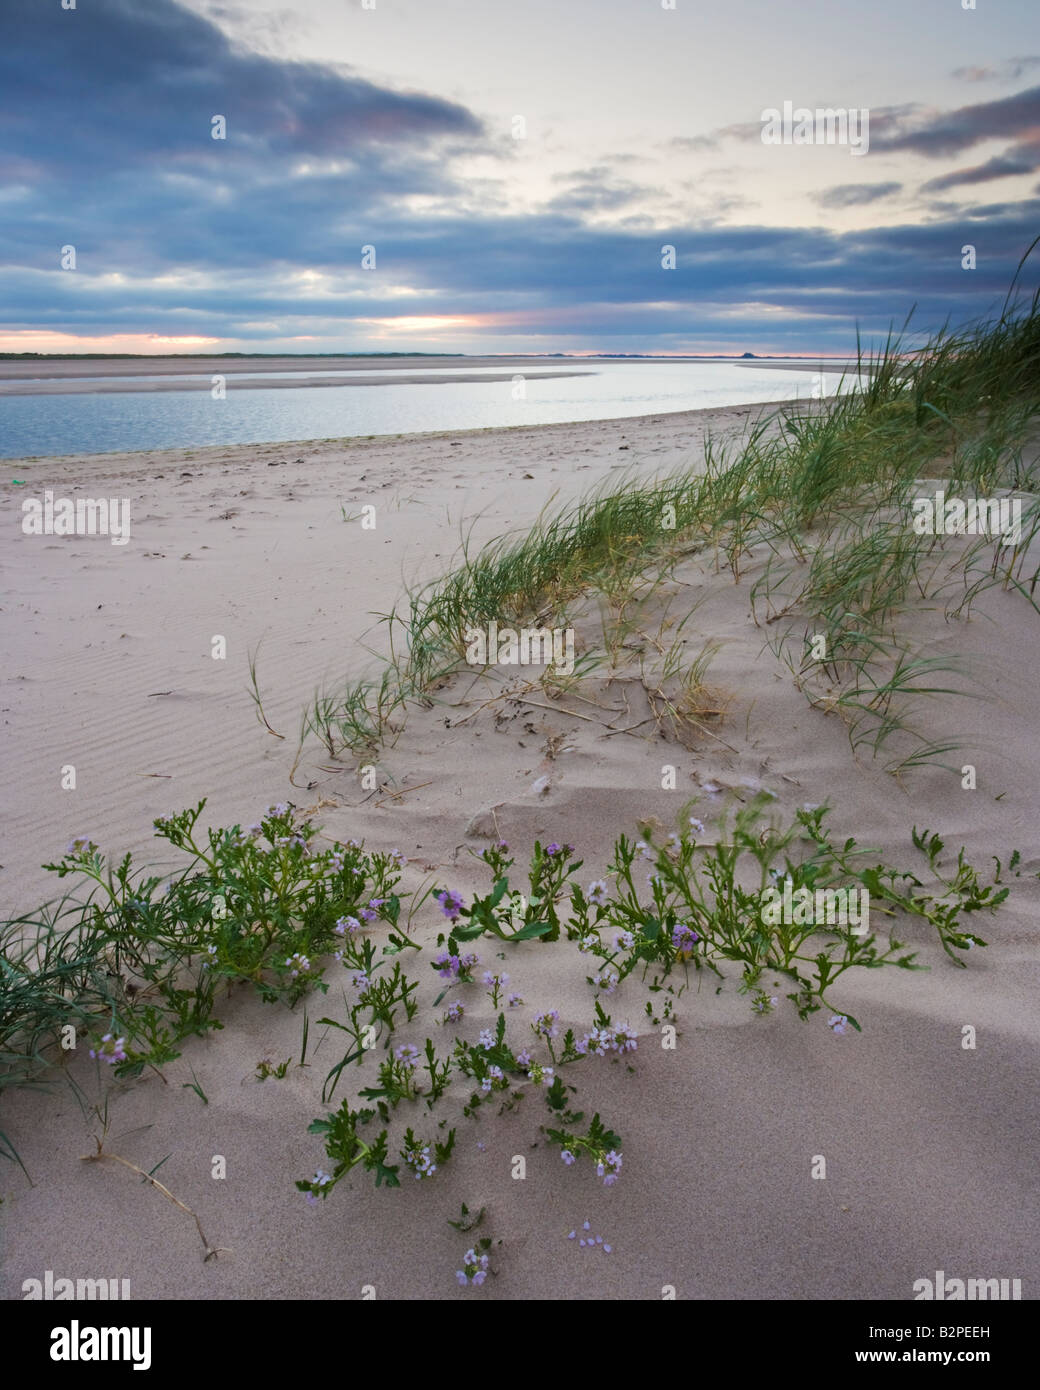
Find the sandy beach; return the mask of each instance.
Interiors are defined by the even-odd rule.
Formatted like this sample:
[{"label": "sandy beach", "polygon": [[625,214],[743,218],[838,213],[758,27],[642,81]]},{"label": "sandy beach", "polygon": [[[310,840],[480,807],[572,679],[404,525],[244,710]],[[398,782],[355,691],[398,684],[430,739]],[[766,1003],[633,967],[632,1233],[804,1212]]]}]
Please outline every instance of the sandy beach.
[{"label": "sandy beach", "polygon": [[[524,860],[535,839],[573,842],[584,859],[579,882],[603,879],[616,837],[651,819],[665,836],[690,800],[712,839],[723,814],[765,789],[785,819],[806,804],[830,803],[833,831],[875,848],[887,863],[920,870],[910,829],[929,827],[979,865],[1023,851],[1008,903],[977,927],[988,943],[959,970],[925,929],[908,927],[924,971],[851,971],[836,993],[864,1030],[836,1036],[819,1013],[803,1023],[786,1000],[764,1018],[738,993],[739,971],[695,975],[677,1005],[677,1046],[669,1049],[645,1013],[646,991],[632,975],[607,1002],[640,1036],[636,1053],[582,1063],[579,1100],[623,1131],[625,1175],[608,1189],[583,1164],[567,1168],[537,1130],[547,1117],[539,1100],[460,1126],[455,1158],[433,1183],[378,1191],[360,1170],[315,1209],[292,1186],[323,1159],[309,1123],[324,1112],[320,1086],[341,1045],[316,1019],[337,1007],[340,985],[310,1003],[308,1064],[258,1083],[258,1062],[300,1057],[302,1011],[267,1005],[239,988],[219,1008],[225,1029],[183,1044],[180,1059],[135,1081],[114,1081],[77,1048],[52,1092],[5,1092],[0,1122],[29,1172],[1,1162],[2,1298],[19,1299],[27,1278],[120,1276],[140,1299],[353,1299],[370,1285],[379,1299],[662,1299],[869,1299],[910,1299],[920,1277],[1017,1277],[1028,1299],[1040,1288],[1036,1193],[1037,905],[1036,785],[1040,779],[1040,647],[1020,642],[1026,599],[986,592],[972,622],[931,623],[928,650],[964,659],[983,700],[930,697],[929,732],[962,739],[958,761],[979,766],[974,792],[937,766],[898,782],[867,756],[853,759],[841,721],[807,705],[750,615],[756,556],[739,584],[710,552],[692,553],[676,573],[693,610],[684,637],[721,644],[709,676],[725,715],[684,743],[647,723],[632,730],[617,686],[589,701],[530,690],[506,699],[473,675],[455,677],[379,752],[377,791],[362,788],[351,757],[333,760],[311,740],[291,777],[301,712],[319,684],[373,667],[384,615],[410,586],[455,564],[462,538],[475,548],[600,485],[693,465],[707,435],[739,437],[763,408],[738,409],[495,431],[12,461],[3,479],[5,796],[0,887],[9,915],[32,908],[60,887],[41,867],[77,835],[155,863],[170,848],[151,836],[151,820],[208,798],[205,823],[248,825],[275,801],[310,810],[327,837],[407,855],[404,884],[486,891],[488,874],[470,854],[501,834]],[[509,948],[508,971],[529,1012],[555,1008],[565,1026],[588,1030],[594,995],[575,968],[560,972],[558,948],[533,941]],[[50,489],[57,495],[130,498],[131,539],[21,534],[21,500]],[[465,1240],[447,1224],[462,1204],[487,1210],[486,1233],[503,1243],[483,1289],[458,1289],[453,1276]],[[193,1220],[117,1164],[88,1163],[106,1092],[111,1150],[150,1171],[197,1214],[211,1244],[231,1251],[205,1263]],[[495,1009],[473,989],[466,1030],[492,1026]],[[247,685],[252,654],[270,727],[258,723]],[[444,924],[428,903],[415,922],[425,942]],[[567,1238],[586,1221],[612,1250]],[[426,969],[419,997],[430,1008],[440,982]],[[677,768],[676,790],[661,789],[664,764]],[[75,765],[75,790],[61,789],[66,766]],[[374,506],[374,530],[355,519]]]}]

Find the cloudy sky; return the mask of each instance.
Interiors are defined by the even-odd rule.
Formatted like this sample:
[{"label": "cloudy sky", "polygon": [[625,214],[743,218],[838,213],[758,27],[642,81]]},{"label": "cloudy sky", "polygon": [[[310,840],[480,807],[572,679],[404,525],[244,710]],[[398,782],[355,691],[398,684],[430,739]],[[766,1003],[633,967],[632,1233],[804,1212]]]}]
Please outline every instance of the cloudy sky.
[{"label": "cloudy sky", "polygon": [[[922,331],[993,311],[1040,224],[1040,10],[1028,0],[848,0],[619,0],[0,0],[0,351],[295,351],[843,353],[907,317]],[[763,112],[787,103],[868,113],[869,146],[763,143]],[[975,247],[976,269],[962,268],[963,246]],[[675,247],[675,269],[662,268],[662,247]],[[64,247],[75,247],[75,269],[62,269]],[[364,268],[362,247],[375,247],[375,268]]]}]

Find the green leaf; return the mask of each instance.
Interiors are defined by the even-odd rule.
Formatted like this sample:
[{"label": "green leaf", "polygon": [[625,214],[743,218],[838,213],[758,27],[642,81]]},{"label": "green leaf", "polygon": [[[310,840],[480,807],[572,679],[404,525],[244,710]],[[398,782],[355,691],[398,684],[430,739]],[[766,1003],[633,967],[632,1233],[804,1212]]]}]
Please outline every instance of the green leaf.
[{"label": "green leaf", "polygon": [[514,941],[532,939],[544,936],[552,930],[551,924],[544,922],[535,922],[527,925],[511,935],[509,939]]}]

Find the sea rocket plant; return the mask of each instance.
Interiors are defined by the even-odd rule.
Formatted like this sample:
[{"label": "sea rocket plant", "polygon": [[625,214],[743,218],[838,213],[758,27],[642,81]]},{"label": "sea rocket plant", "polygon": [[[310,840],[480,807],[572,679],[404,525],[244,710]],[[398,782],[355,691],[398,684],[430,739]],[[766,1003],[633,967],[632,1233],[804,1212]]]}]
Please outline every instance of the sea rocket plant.
[{"label": "sea rocket plant", "polygon": [[[415,1020],[419,985],[401,966],[420,946],[398,925],[400,852],[369,854],[357,841],[321,850],[317,830],[285,803],[273,807],[255,825],[196,833],[204,802],[195,809],[156,820],[157,834],[190,857],[186,868],[168,881],[131,874],[130,859],[109,863],[86,836],[76,838],[56,870],[91,882],[92,920],[105,928],[106,1012],[111,1028],[90,1051],[123,1077],[174,1059],[181,1039],[219,1026],[211,1015],[222,984],[250,980],[266,1000],[292,1003],[327,987],[322,966],[334,948],[350,982],[339,1016],[317,1021],[348,1036],[348,1048],[326,1077],[325,1104],[353,1067],[368,1068],[364,1086],[312,1129],[324,1137],[331,1168],[296,1186],[318,1202],[355,1166],[363,1166],[379,1185],[396,1186],[398,1167],[389,1162],[389,1131],[399,1107],[434,1107],[458,1070],[472,1084],[467,1114],[487,1100],[512,1110],[528,1088],[539,1088],[559,1127],[547,1132],[568,1167],[587,1157],[607,1187],[622,1173],[622,1142],[595,1116],[590,1124],[570,1108],[569,1067],[591,1057],[628,1061],[638,1042],[630,1024],[614,1025],[597,1002],[594,1026],[577,1039],[554,1008],[535,1013],[529,1026],[537,1044],[514,1053],[504,1012],[473,1046],[456,1037],[447,1058],[438,1058],[430,1038],[421,1046],[394,1042],[399,1015]],[[759,982],[785,976],[801,1017],[826,1006],[834,981],[852,965],[913,964],[898,942],[854,939],[838,930],[764,923],[758,910],[761,887],[779,876],[809,890],[868,880],[871,896],[933,925],[949,954],[983,942],[961,930],[958,913],[994,909],[1008,892],[984,885],[961,853],[952,878],[941,878],[937,866],[942,843],[926,832],[914,840],[943,885],[939,896],[925,892],[919,880],[878,864],[850,841],[834,847],[822,831],[824,808],[805,809],[788,829],[762,829],[758,801],[738,812],[734,830],[719,829],[711,846],[697,844],[705,825],[690,815],[659,849],[648,826],[636,843],[620,837],[606,878],[578,888],[573,846],[555,841],[534,847],[526,893],[509,889],[507,845],[498,841],[480,856],[496,877],[491,891],[466,905],[461,892],[446,887],[433,896],[452,932],[438,938],[434,971],[448,986],[470,984],[480,957],[468,946],[484,935],[520,960],[565,933],[595,965],[590,979],[605,994],[620,993],[637,970],[651,991],[650,1019],[671,1018],[690,971],[736,962],[757,1014],[779,1005]],[[400,1162],[419,1180],[443,1167],[450,1146],[416,1140],[408,1130]],[[493,1009],[523,1005],[505,970],[493,966],[482,975]],[[833,1012],[827,1022],[836,1036],[859,1026],[852,1016]],[[465,1016],[462,1003],[450,1004],[443,1023],[457,1026]],[[87,1030],[100,1007],[81,1016]],[[351,1109],[356,1094],[372,1108]]]}]

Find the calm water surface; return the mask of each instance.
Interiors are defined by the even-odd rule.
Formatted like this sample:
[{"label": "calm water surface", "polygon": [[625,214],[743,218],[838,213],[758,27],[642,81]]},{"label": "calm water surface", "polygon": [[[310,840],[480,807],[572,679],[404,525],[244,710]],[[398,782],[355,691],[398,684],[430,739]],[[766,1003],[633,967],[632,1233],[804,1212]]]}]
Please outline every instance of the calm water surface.
[{"label": "calm water surface", "polygon": [[[539,380],[537,367],[526,373],[526,399],[513,400],[513,381],[235,389],[235,374],[227,374],[227,398],[215,401],[208,390],[0,397],[0,457],[10,458],[319,439],[607,419],[809,397],[820,384],[812,372],[757,369],[726,363],[590,363],[592,375]],[[521,368],[430,368],[431,373],[518,373]],[[827,372],[823,388],[830,393],[838,388],[839,372]],[[364,370],[363,375],[394,376],[394,370]],[[312,375],[341,375],[307,370]]]}]

